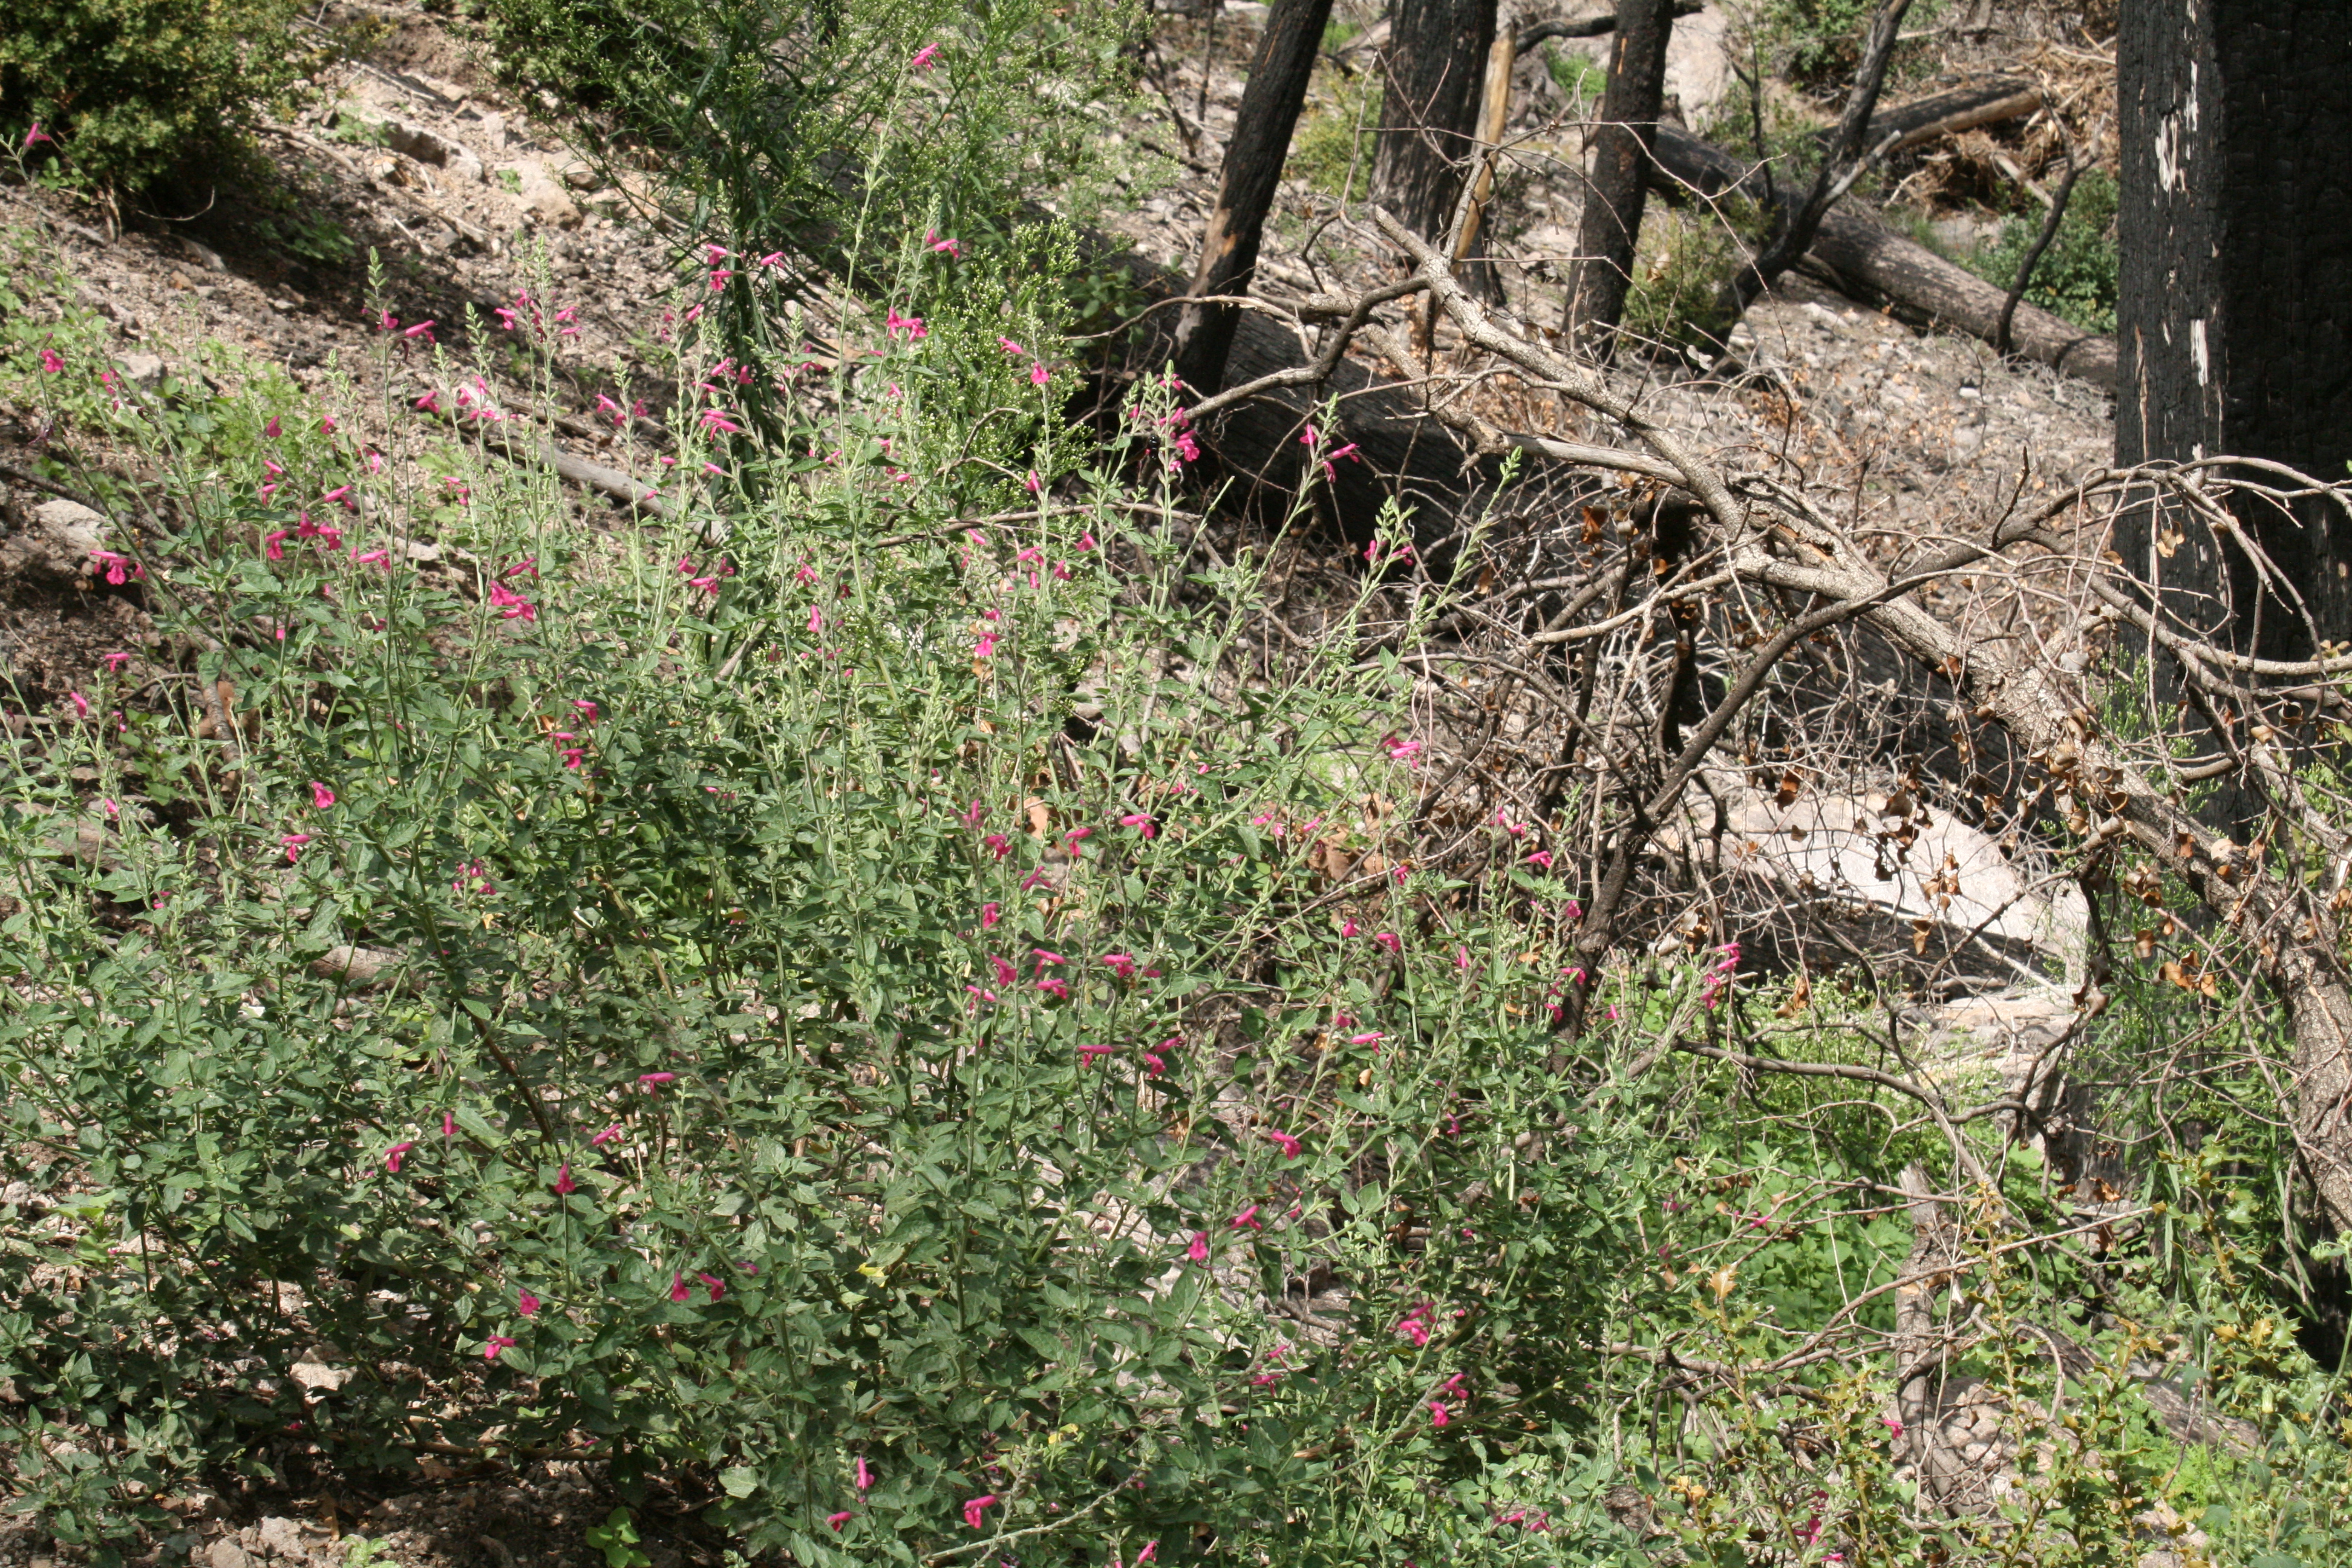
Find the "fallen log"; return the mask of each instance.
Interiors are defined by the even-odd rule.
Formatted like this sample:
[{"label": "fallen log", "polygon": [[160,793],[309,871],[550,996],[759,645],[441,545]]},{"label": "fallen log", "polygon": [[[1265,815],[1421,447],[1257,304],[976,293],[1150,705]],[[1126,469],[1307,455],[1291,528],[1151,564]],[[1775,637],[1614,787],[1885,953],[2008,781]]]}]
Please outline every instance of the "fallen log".
[{"label": "fallen log", "polygon": [[[1874,142],[1893,132],[1896,138],[1889,150],[1889,156],[1928,142],[1937,137],[2028,116],[2042,108],[2042,97],[2037,85],[2024,79],[2002,77],[1971,84],[1878,111],[1873,116],[1867,139]],[[1816,139],[1825,149],[1835,132],[1826,129]]]},{"label": "fallen log", "polygon": [[[1913,315],[1992,341],[1998,332],[2008,293],[1850,206],[1840,206],[1824,215],[1806,258],[1811,267],[1843,292],[1879,295]],[[1654,151],[1660,190],[1671,198],[1716,197],[1735,193],[1758,200],[1768,199],[1759,166],[1669,125],[1660,125]],[[2116,340],[2085,331],[2039,308],[2021,304],[2011,330],[2014,352],[2111,390],[2116,386]]]}]

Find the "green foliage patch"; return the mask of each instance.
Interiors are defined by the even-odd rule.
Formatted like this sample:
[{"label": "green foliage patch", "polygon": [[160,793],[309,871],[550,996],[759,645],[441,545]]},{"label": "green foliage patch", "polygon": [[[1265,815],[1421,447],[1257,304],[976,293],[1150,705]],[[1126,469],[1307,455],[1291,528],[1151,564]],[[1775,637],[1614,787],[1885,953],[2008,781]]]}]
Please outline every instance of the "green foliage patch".
[{"label": "green foliage patch", "polygon": [[[296,0],[12,0],[6,25],[0,28],[0,120],[9,142],[71,186],[100,191],[139,191],[175,169],[238,149],[266,108],[291,89],[315,60],[295,36]],[[54,141],[26,145],[34,125]]]},{"label": "green foliage patch", "polygon": [[[2024,300],[2088,331],[2109,334],[2115,331],[2119,259],[2115,234],[2119,194],[2115,177],[2098,169],[2088,169],[2077,182],[2053,242],[2039,262]],[[1970,270],[2005,289],[2013,286],[2017,270],[2039,237],[2045,216],[2038,211],[2007,218],[1996,241],[1961,260]]]}]

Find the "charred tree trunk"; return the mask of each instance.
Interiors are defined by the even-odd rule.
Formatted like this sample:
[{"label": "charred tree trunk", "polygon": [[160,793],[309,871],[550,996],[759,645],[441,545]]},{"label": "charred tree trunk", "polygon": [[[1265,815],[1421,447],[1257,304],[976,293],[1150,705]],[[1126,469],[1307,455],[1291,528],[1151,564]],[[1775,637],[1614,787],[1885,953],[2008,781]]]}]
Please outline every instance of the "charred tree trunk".
[{"label": "charred tree trunk", "polygon": [[1383,123],[1375,150],[1372,198],[1426,239],[1440,241],[1452,220],[1475,149],[1483,78],[1496,24],[1496,0],[1398,0],[1386,56]]},{"label": "charred tree trunk", "polygon": [[[2326,481],[2344,481],[2352,454],[2352,191],[2342,168],[2352,137],[2352,12],[2341,0],[2183,0],[2183,4],[2124,5],[2118,44],[2122,154],[2117,463],[2232,455],[2275,459]],[[2171,529],[2150,507],[2128,514],[2119,544],[2135,574],[2163,585],[2167,608],[2251,652],[2279,658],[2308,657],[2313,640],[2352,639],[2352,529],[2342,513],[2315,499],[2285,514],[2272,507],[2245,507],[2239,521],[2300,593],[2310,616],[2259,585],[2251,563],[2199,524]]]},{"label": "charred tree trunk", "polygon": [[1579,235],[1578,257],[1562,321],[1579,349],[1607,358],[1625,305],[1649,180],[1649,168],[1662,105],[1667,50],[1675,9],[1672,0],[1619,0],[1611,69],[1593,145],[1592,164]]},{"label": "charred tree trunk", "polygon": [[1244,89],[1223,170],[1217,207],[1211,217],[1191,293],[1195,302],[1184,307],[1176,333],[1175,369],[1185,384],[1204,394],[1220,388],[1232,343],[1238,307],[1202,302],[1213,297],[1245,294],[1251,286],[1263,233],[1331,9],[1331,0],[1275,0]]}]

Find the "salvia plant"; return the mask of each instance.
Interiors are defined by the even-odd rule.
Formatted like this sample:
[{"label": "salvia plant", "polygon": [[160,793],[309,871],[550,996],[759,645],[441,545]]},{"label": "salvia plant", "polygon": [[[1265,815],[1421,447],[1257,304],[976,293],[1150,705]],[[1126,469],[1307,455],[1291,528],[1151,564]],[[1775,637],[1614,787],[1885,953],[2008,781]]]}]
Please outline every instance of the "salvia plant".
[{"label": "salvia plant", "polygon": [[[2218,1561],[2320,1561],[2344,1484],[2325,1376],[2262,1304],[2261,1127],[2232,1131],[2255,1156],[2167,1167],[2165,1224],[2095,1258],[2021,1238],[2077,1232],[2026,1149],[1964,1142],[1837,1079],[1764,1079],[1668,1047],[1802,1031],[1816,1059],[1864,1061],[1875,1048],[1861,998],[1759,996],[1732,941],[1601,976],[1590,1033],[1558,1033],[1576,903],[1566,847],[1503,814],[1475,882],[1415,865],[1411,824],[1436,766],[1410,702],[1439,583],[1374,638],[1375,579],[1297,643],[1267,639],[1255,558],[1218,552],[1184,478],[1199,450],[1165,377],[1108,383],[1109,428],[1068,423],[1085,265],[1066,226],[1018,221],[1022,169],[925,174],[964,102],[1089,101],[1091,69],[1011,47],[1076,21],[1009,4],[962,18],[902,6],[789,17],[796,47],[868,51],[829,82],[876,105],[824,186],[823,247],[735,201],[762,164],[733,121],[708,156],[677,299],[649,303],[644,349],[669,388],[611,387],[596,407],[646,493],[591,513],[526,466],[499,387],[533,375],[543,405],[577,307],[540,285],[463,322],[376,311],[373,358],[322,399],[228,353],[153,388],[114,380],[97,329],[19,257],[0,293],[0,396],[153,476],[99,491],[117,513],[94,584],[141,599],[154,630],[78,689],[16,689],[0,762],[1,1445],[16,1505],[93,1554],[170,1538],[177,1488],[471,1462],[584,1461],[620,1505],[587,1539],[617,1565],[644,1559],[633,1509],[684,1499],[753,1558],[800,1563],[1374,1563],[2115,1562],[2194,1523]],[[1995,1391],[2016,1483],[1995,1509],[1936,1523],[1899,1464],[1898,1389],[1881,1356],[1915,1237],[1896,1183],[1910,1165],[1958,1190],[1951,1245],[1973,1257],[1958,1370]],[[2152,1421],[2139,1384],[2188,1337],[2261,1449],[2189,1448]],[[791,60],[744,49],[734,103],[766,101]],[[823,250],[861,284],[817,298],[806,261]],[[423,426],[434,438],[387,456],[354,432]],[[2084,1352],[2062,1379],[2042,1348],[2061,1330]]]}]

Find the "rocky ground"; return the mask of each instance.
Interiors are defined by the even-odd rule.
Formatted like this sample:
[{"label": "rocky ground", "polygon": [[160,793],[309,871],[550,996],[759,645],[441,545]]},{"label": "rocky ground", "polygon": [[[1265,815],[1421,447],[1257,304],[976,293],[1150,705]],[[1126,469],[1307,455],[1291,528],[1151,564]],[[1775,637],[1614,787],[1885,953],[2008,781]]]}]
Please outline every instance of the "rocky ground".
[{"label": "rocky ground", "polygon": [[[499,388],[572,452],[621,468],[659,461],[587,418],[597,396],[659,396],[641,348],[659,328],[679,237],[659,237],[640,194],[605,184],[498,83],[475,47],[416,5],[332,0],[310,22],[367,44],[320,83],[314,105],[264,137],[268,179],[181,221],[141,216],[112,235],[89,210],[51,192],[0,186],[0,240],[65,273],[79,299],[105,318],[117,363],[135,382],[193,362],[201,342],[229,342],[347,409],[373,446],[416,450],[427,432],[346,386],[383,353],[398,385],[429,373],[425,358],[388,349],[381,317],[438,322],[441,347],[460,356],[495,345],[494,311],[523,291],[571,315],[551,385]],[[1978,531],[2021,484],[2029,494],[2067,482],[2105,462],[2113,438],[2106,395],[2037,366],[2006,363],[1976,339],[1921,334],[1874,310],[1794,281],[1750,314],[1739,346],[1755,375],[1740,391],[1699,384],[1678,360],[1629,356],[1614,374],[1701,446],[1801,471],[1810,489],[1845,495],[1854,526],[1895,543]],[[184,1522],[153,1560],[237,1568],[258,1563],[387,1562],[417,1568],[503,1568],[590,1560],[585,1534],[613,1506],[594,1475],[577,1464],[440,1467],[363,1497],[290,1484],[166,1499]],[[36,411],[0,408],[0,646],[23,703],[51,702],[142,631],[135,598],[100,591],[81,534],[101,523],[26,480],[28,456],[42,437]],[[1096,216],[1155,262],[1189,268],[1265,6],[1234,3],[1212,15],[1162,16],[1142,109],[1128,131],[1167,176],[1156,189],[1127,188]],[[1573,249],[1577,121],[1591,109],[1538,60],[1517,74],[1514,163],[1497,216],[1507,297],[1531,321],[1557,318],[1560,260]],[[1359,228],[1338,220],[1331,190],[1306,177],[1289,181],[1260,286],[1275,300],[1379,279],[1391,264]],[[1685,119],[1700,123],[1729,91],[1731,20],[1719,0],[1681,25],[1670,83]],[[1340,20],[1360,29],[1318,76],[1307,132],[1359,107],[1377,6],[1342,0]],[[71,1557],[22,1521],[0,1528],[0,1568],[47,1568]],[[667,1538],[658,1507],[646,1526],[655,1568],[713,1553],[688,1531]],[[1515,22],[1590,6],[1527,0]]]}]

